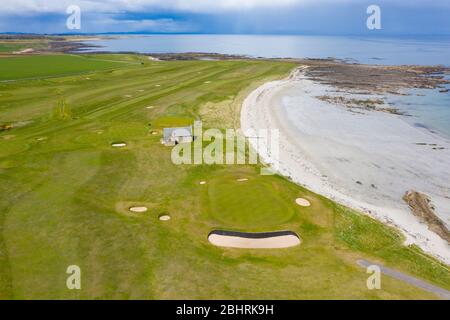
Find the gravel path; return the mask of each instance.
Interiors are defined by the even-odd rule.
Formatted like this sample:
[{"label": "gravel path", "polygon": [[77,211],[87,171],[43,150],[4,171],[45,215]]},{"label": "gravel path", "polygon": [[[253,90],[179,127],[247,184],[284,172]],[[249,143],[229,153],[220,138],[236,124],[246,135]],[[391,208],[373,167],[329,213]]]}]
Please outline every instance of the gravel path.
[{"label": "gravel path", "polygon": [[359,266],[366,268],[371,265],[375,265],[379,266],[382,273],[393,278],[407,283],[422,289],[429,292],[433,293],[446,300],[450,300],[450,291],[430,284],[414,277],[410,276],[398,271],[370,262],[366,260],[358,260],[357,262]]}]

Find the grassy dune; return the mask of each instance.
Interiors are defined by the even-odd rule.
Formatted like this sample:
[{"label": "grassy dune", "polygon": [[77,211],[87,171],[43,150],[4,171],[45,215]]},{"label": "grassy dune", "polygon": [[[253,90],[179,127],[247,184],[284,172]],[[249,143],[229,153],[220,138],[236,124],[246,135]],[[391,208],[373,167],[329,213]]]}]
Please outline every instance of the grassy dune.
[{"label": "grassy dune", "polygon": [[7,54],[26,49],[30,48],[35,49],[42,49],[48,46],[48,41],[41,39],[31,40],[4,40],[0,39],[0,54]]},{"label": "grassy dune", "polygon": [[[367,274],[355,262],[361,258],[373,260],[450,289],[450,271],[415,248],[402,247],[402,238],[398,233],[367,217],[340,206],[291,183],[280,176],[261,176],[257,166],[175,166],[170,161],[171,149],[159,145],[160,135],[150,134],[169,125],[183,125],[201,117],[205,127],[233,127],[238,125],[240,103],[245,94],[263,82],[286,76],[295,65],[289,63],[257,61],[209,61],[155,62],[139,56],[99,55],[94,57],[61,56],[57,59],[71,59],[70,66],[50,69],[48,62],[55,57],[24,57],[16,72],[9,66],[18,62],[9,58],[0,59],[0,71],[7,66],[9,71],[1,74],[2,80],[18,80],[0,83],[0,123],[13,124],[13,129],[0,132],[0,298],[140,299],[263,298],[271,299],[336,298],[394,299],[405,298],[437,298],[432,295],[393,279],[382,277],[382,290],[369,291],[366,287]],[[216,228],[250,231],[293,230],[301,236],[302,244],[295,248],[279,250],[244,250],[215,248],[207,242],[207,233]],[[72,291],[66,288],[66,267],[77,264],[82,270],[82,290]],[[130,214],[127,209],[138,204],[150,208],[146,214]],[[307,198],[313,205],[308,208],[299,207],[294,203],[297,197]],[[110,148],[114,141],[124,141],[129,145],[122,149]],[[164,222],[158,220],[159,214],[170,214],[172,220]],[[22,64],[33,66],[33,73],[21,69]],[[238,178],[248,178],[248,182],[236,183]]]}]

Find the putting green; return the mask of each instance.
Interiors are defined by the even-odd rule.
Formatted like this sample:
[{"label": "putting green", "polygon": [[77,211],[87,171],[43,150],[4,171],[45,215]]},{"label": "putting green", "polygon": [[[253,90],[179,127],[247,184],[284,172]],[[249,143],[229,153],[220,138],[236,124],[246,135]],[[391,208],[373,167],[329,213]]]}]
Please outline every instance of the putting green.
[{"label": "putting green", "polygon": [[226,176],[228,177],[218,177],[210,181],[208,185],[208,194],[210,205],[210,215],[227,227],[238,228],[247,230],[261,228],[266,228],[275,227],[288,221],[294,216],[295,212],[273,185],[271,183],[271,179],[267,177],[261,178],[260,177],[251,179],[245,183],[237,181],[235,177]]}]

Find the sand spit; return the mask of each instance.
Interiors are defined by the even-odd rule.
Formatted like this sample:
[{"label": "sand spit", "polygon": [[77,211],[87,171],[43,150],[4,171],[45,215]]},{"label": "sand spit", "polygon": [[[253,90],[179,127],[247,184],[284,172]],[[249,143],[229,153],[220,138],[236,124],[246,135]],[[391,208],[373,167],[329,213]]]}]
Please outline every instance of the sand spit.
[{"label": "sand spit", "polygon": [[[314,81],[305,75],[314,73],[306,67],[295,70],[289,78],[264,84],[251,93],[243,102],[241,116],[241,127],[245,134],[246,130],[279,129],[279,162],[264,148],[258,148],[254,138],[249,140],[265,163],[282,175],[290,178],[296,183],[346,206],[365,212],[380,221],[397,228],[406,236],[406,244],[415,244],[445,263],[450,264],[450,245],[412,214],[409,207],[402,199],[406,190],[420,190],[428,195],[434,204],[436,214],[447,224],[450,211],[450,172],[447,167],[450,162],[450,141],[422,128],[412,126],[399,115],[383,112],[364,110],[357,113],[350,111],[347,107],[329,103],[317,98],[337,91],[330,83],[339,82],[338,88],[346,86],[345,90],[352,86],[350,74],[361,71],[351,66],[351,71],[339,66],[348,76],[343,79],[332,80],[328,75],[320,84],[316,72]],[[396,74],[391,80],[395,88],[413,85],[420,87],[434,84],[421,79],[414,72],[414,77]],[[419,142],[444,147],[438,152],[424,150]],[[389,91],[388,84],[382,84],[382,79],[377,79],[376,91]],[[382,71],[391,74],[391,69],[383,66]],[[364,92],[365,97],[373,97],[372,93]],[[363,89],[354,84],[357,90]],[[400,71],[395,67],[395,73]]]},{"label": "sand spit", "polygon": [[301,243],[300,239],[297,234],[291,231],[284,231],[260,233],[250,233],[216,230],[210,233],[207,240],[212,244],[219,247],[254,249],[273,249],[288,248],[296,246]]}]

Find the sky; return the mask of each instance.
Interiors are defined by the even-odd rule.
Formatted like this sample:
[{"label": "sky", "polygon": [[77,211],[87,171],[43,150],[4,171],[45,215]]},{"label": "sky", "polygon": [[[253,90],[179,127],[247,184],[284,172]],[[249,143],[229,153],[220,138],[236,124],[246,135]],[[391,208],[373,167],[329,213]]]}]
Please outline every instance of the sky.
[{"label": "sky", "polygon": [[[114,33],[119,32],[142,33],[210,33],[233,34],[288,34],[355,35],[375,34],[384,35],[450,35],[450,0],[264,0],[0,0],[0,32],[45,33]],[[369,16],[366,11],[369,5],[379,5],[381,12],[381,30],[369,30],[366,25],[366,21]],[[70,5],[78,5],[81,11],[81,29],[69,30],[66,24],[69,15],[66,11]]]}]

